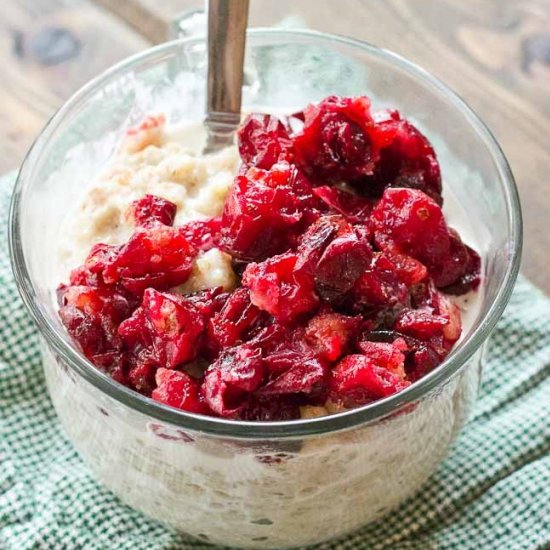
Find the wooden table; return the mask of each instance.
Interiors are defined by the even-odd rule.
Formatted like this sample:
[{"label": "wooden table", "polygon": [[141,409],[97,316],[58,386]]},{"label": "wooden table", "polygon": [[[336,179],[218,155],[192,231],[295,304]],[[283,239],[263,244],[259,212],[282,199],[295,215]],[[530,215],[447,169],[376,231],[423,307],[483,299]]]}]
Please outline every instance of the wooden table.
[{"label": "wooden table", "polygon": [[[525,224],[525,237],[523,271],[536,283],[550,293],[550,57],[550,2],[546,0],[422,0],[255,0],[251,0],[250,25],[270,25],[290,16],[298,18],[298,23],[323,31],[347,35],[391,49],[416,62],[443,80],[464,98],[489,126],[502,146],[515,174],[521,195]],[[3,3],[0,24],[0,173],[17,167],[34,138],[54,111],[70,94],[103,69],[132,53],[164,40],[174,15],[190,8],[201,7],[200,0],[20,0]]]}]

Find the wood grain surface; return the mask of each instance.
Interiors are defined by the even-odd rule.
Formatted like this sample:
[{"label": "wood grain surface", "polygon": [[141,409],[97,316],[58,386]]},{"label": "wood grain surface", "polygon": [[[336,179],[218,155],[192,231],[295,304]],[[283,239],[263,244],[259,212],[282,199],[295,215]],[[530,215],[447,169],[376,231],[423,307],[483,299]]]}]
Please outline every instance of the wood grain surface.
[{"label": "wood grain surface", "polygon": [[[520,190],[524,214],[525,232],[523,271],[537,284],[550,293],[550,43],[550,0],[544,0],[385,0],[251,0],[250,25],[255,26],[273,25],[285,18],[291,24],[354,37],[395,51],[417,63],[440,78],[463,97],[492,130],[509,160]],[[200,0],[73,0],[20,0],[4,4],[1,22],[0,62],[3,78],[0,84],[0,103],[5,114],[0,118],[0,171],[16,167],[34,136],[59,103],[85,81],[118,59],[168,37],[171,21],[179,12],[203,6]],[[53,27],[57,32],[44,35],[44,29]]]},{"label": "wood grain surface", "polygon": [[87,81],[114,63],[133,53],[148,47],[150,42],[104,9],[86,1],[76,0],[18,0],[2,2],[0,21],[0,174],[17,167],[34,139],[52,114],[69,96]]}]

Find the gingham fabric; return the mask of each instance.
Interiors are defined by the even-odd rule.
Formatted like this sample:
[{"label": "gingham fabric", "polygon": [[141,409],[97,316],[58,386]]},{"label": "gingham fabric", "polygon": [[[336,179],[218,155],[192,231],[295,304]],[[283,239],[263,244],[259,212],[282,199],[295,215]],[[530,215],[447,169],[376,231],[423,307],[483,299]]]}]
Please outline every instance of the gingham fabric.
[{"label": "gingham fabric", "polygon": [[[495,549],[512,550],[550,548],[550,419],[550,301],[524,279],[520,279],[510,304],[493,336],[479,400],[473,415],[446,461],[418,494],[384,519],[344,539],[319,545],[324,550],[383,549],[423,550],[428,549]],[[17,294],[9,263],[6,239],[7,213],[14,175],[0,179],[0,414],[1,427],[0,456],[0,548],[8,550],[52,549],[180,550],[213,548],[175,532],[121,504],[116,497],[95,481],[60,428],[45,387],[35,329]]]}]

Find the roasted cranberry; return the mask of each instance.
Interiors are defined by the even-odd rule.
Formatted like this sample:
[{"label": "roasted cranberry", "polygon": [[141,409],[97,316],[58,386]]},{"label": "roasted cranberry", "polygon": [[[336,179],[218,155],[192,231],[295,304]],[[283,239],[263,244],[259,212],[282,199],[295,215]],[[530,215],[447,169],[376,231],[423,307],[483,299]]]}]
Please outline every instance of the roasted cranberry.
[{"label": "roasted cranberry", "polygon": [[302,234],[298,242],[297,252],[298,258],[296,265],[296,270],[308,272],[309,274],[313,275],[323,252],[328,245],[338,233],[343,225],[346,225],[346,230],[350,231],[351,227],[342,216],[322,216],[316,222],[312,224],[304,234]]},{"label": "roasted cranberry", "polygon": [[436,265],[449,253],[450,241],[449,232],[440,206],[424,193],[418,190],[399,188],[386,190],[372,213],[371,222],[374,233],[375,242],[381,249],[405,253],[420,261],[429,268]]},{"label": "roasted cranberry", "polygon": [[387,260],[391,262],[396,275],[399,280],[408,287],[417,283],[423,280],[427,277],[427,268],[420,262],[411,256],[405,254],[387,251],[384,254]]},{"label": "roasted cranberry", "polygon": [[317,181],[325,181],[336,182],[353,180],[363,176],[372,174],[379,155],[380,147],[390,142],[394,129],[375,125],[370,112],[370,100],[366,97],[342,97],[330,96],[319,103],[309,105],[304,112],[305,122],[302,131],[294,137],[296,161],[303,170]]},{"label": "roasted cranberry", "polygon": [[406,254],[424,264],[438,287],[451,287],[456,284],[455,290],[468,290],[478,284],[479,278],[480,260],[476,253],[463,244],[458,234],[447,226],[440,207],[422,191],[395,188],[386,190],[372,213],[371,224],[376,245],[390,254]]},{"label": "roasted cranberry", "polygon": [[360,311],[371,312],[379,310],[382,307],[393,307],[399,305],[405,305],[408,298],[407,286],[401,280],[396,271],[396,267],[392,260],[384,253],[376,253],[372,258],[369,265],[359,277],[354,284],[352,293],[353,309]]},{"label": "roasted cranberry", "polygon": [[384,342],[390,343],[399,340],[404,340],[408,349],[402,351],[406,354],[405,369],[408,380],[415,381],[434,369],[440,364],[444,357],[438,354],[432,346],[430,342],[425,342],[413,337],[391,330],[385,331],[373,331],[368,334],[369,341]]},{"label": "roasted cranberry", "polygon": [[356,406],[368,403],[377,399],[389,396],[407,387],[409,383],[387,369],[378,365],[375,361],[364,355],[348,355],[341,360],[331,372],[329,386],[331,399],[341,403],[347,407]]},{"label": "roasted cranberry", "polygon": [[289,248],[296,234],[303,226],[313,222],[319,201],[311,192],[311,186],[296,168],[286,163],[278,163],[268,171],[255,168],[251,168],[243,175],[237,177],[225,202],[220,240],[221,247],[231,255],[243,260],[260,260]]},{"label": "roasted cranberry", "polygon": [[[431,299],[419,309],[409,310],[403,310],[395,321],[395,329],[401,333],[414,338],[426,344],[429,350],[415,349],[415,367],[422,367],[422,375],[426,370],[422,363],[427,362],[430,369],[444,359],[461,334],[461,323],[459,310],[450,300],[433,288],[430,292]],[[435,362],[431,355],[434,351],[439,359]]]},{"label": "roasted cranberry", "polygon": [[224,291],[222,287],[216,287],[185,295],[185,299],[193,305],[204,319],[211,319],[216,313],[220,311],[229,298],[230,293]]},{"label": "roasted cranberry", "polygon": [[70,278],[70,284],[74,286],[80,285],[101,288],[109,288],[103,279],[102,273],[106,266],[115,259],[120,247],[98,243],[92,247],[83,265],[71,271]]},{"label": "roasted cranberry", "polygon": [[117,332],[119,325],[131,312],[127,299],[111,290],[94,288],[83,286],[62,286],[58,290],[58,299],[60,307],[59,314],[66,329],[88,359],[119,381],[123,381],[122,343]]},{"label": "roasted cranberry", "polygon": [[335,361],[341,357],[349,348],[350,343],[357,334],[361,324],[361,317],[351,317],[341,314],[333,312],[323,312],[314,317],[308,322],[305,332],[305,338],[319,358],[329,361]]},{"label": "roasted cranberry", "polygon": [[404,338],[396,338],[393,342],[389,343],[385,342],[375,342],[367,340],[360,341],[357,345],[362,354],[369,358],[377,364],[387,369],[396,375],[401,379],[405,379],[405,372],[404,368],[405,358],[405,353],[408,349]]},{"label": "roasted cranberry", "polygon": [[268,170],[276,163],[281,160],[292,160],[292,141],[289,136],[287,129],[280,119],[273,115],[253,113],[247,116],[237,133],[239,153],[244,164]]},{"label": "roasted cranberry", "polygon": [[155,386],[155,375],[158,369],[158,363],[155,357],[153,357],[150,350],[146,349],[141,349],[133,353],[126,352],[125,357],[128,373],[127,375],[128,381],[127,385],[142,394],[150,396]]},{"label": "roasted cranberry", "polygon": [[131,218],[137,226],[145,226],[157,223],[169,226],[172,226],[176,215],[177,207],[175,204],[160,197],[148,194],[143,197],[131,203],[127,215]]},{"label": "roasted cranberry", "polygon": [[216,247],[219,239],[221,228],[221,217],[214,217],[204,220],[195,220],[187,222],[178,228],[181,233],[188,242],[196,249],[206,251]]},{"label": "roasted cranberry", "polygon": [[305,393],[309,393],[316,389],[317,385],[321,384],[326,377],[328,370],[325,364],[312,355],[307,355],[301,356],[297,355],[297,361],[287,370],[271,378],[271,380],[259,390],[259,394],[264,396]]},{"label": "roasted cranberry", "polygon": [[300,412],[298,403],[294,396],[280,395],[282,396],[270,395],[265,397],[259,396],[253,396],[249,398],[244,406],[239,412],[239,416],[242,420],[271,422],[274,421],[283,421],[292,420],[300,418]]},{"label": "roasted cranberry", "polygon": [[442,316],[431,314],[425,311],[419,310],[404,310],[399,316],[396,322],[395,327],[397,331],[407,334],[422,340],[428,340],[433,337],[442,334],[444,327],[449,323],[448,319]]},{"label": "roasted cranberry", "polygon": [[440,169],[436,155],[429,141],[415,126],[404,120],[400,120],[398,113],[395,111],[388,116],[378,115],[377,127],[393,137],[388,145],[382,148],[372,176],[368,176],[356,182],[356,188],[370,195],[380,195],[386,187],[404,187],[417,189],[426,193],[439,204],[442,204],[442,186]]},{"label": "roasted cranberry", "polygon": [[310,273],[295,270],[298,257],[296,254],[288,253],[283,255],[275,256],[261,263],[252,263],[248,265],[243,275],[242,284],[250,289],[251,301],[259,308],[269,313],[279,321],[285,323],[292,322],[302,315],[310,312],[317,308],[319,300],[316,294],[313,278]]},{"label": "roasted cranberry", "polygon": [[411,301],[416,311],[425,312],[448,320],[441,332],[443,338],[446,344],[447,352],[461,335],[461,323],[460,312],[457,306],[448,298],[438,290],[434,286],[432,282],[417,285],[411,288]]},{"label": "roasted cranberry", "polygon": [[208,348],[214,356],[219,350],[234,346],[245,338],[256,325],[261,317],[261,311],[251,302],[249,290],[245,288],[238,288],[228,297],[219,312],[215,313],[208,323]]},{"label": "roasted cranberry", "polygon": [[450,239],[450,249],[448,254],[441,262],[437,269],[434,269],[433,277],[435,285],[442,288],[448,293],[460,295],[474,289],[479,285],[480,279],[480,271],[481,261],[479,255],[473,250],[462,242],[457,232],[453,229],[449,229]]},{"label": "roasted cranberry", "polygon": [[128,291],[140,296],[146,288],[166,289],[184,282],[188,278],[196,251],[188,242],[185,236],[179,229],[161,225],[137,229],[126,244],[119,246],[97,245],[92,251],[85,264],[86,269],[100,277],[105,284],[110,285],[120,284]]},{"label": "roasted cranberry", "polygon": [[355,232],[350,232],[334,239],[325,249],[319,260],[315,272],[315,287],[320,297],[329,303],[336,304],[342,302],[346,295],[353,287],[356,282],[370,265],[373,252],[367,240],[359,238]]},{"label": "roasted cranberry", "polygon": [[364,197],[359,196],[353,193],[335,187],[327,186],[320,186],[313,189],[313,193],[317,196],[332,210],[337,213],[345,216],[347,220],[353,223],[366,223],[372,209],[372,202]]},{"label": "roasted cranberry", "polygon": [[148,355],[153,358],[158,367],[172,368],[192,360],[196,357],[199,351],[199,342],[206,325],[205,320],[191,301],[183,297],[171,294],[159,292],[153,289],[147,289],[144,294],[141,307],[136,310],[131,317],[123,322],[118,329],[119,334],[124,340],[128,348],[138,354],[146,350]]},{"label": "roasted cranberry", "polygon": [[198,383],[188,375],[182,372],[161,368],[156,371],[156,387],[153,391],[151,397],[155,400],[164,404],[187,411],[200,414],[208,414],[208,408],[203,401],[200,391],[200,387]]},{"label": "roasted cranberry", "polygon": [[255,349],[246,343],[223,351],[217,360],[206,372],[202,388],[206,402],[213,411],[221,416],[230,417],[235,416],[245,403],[248,394],[256,390],[263,381],[265,374],[265,366],[259,349]]}]

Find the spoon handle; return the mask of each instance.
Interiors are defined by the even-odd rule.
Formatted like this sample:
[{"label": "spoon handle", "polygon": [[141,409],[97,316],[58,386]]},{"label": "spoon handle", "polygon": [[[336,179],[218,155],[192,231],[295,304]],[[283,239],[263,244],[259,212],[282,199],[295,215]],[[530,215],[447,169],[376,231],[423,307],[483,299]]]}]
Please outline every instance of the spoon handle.
[{"label": "spoon handle", "polygon": [[207,89],[207,111],[206,122],[215,132],[216,126],[231,125],[237,125],[240,119],[244,56],[249,0],[208,0],[208,66]]}]

